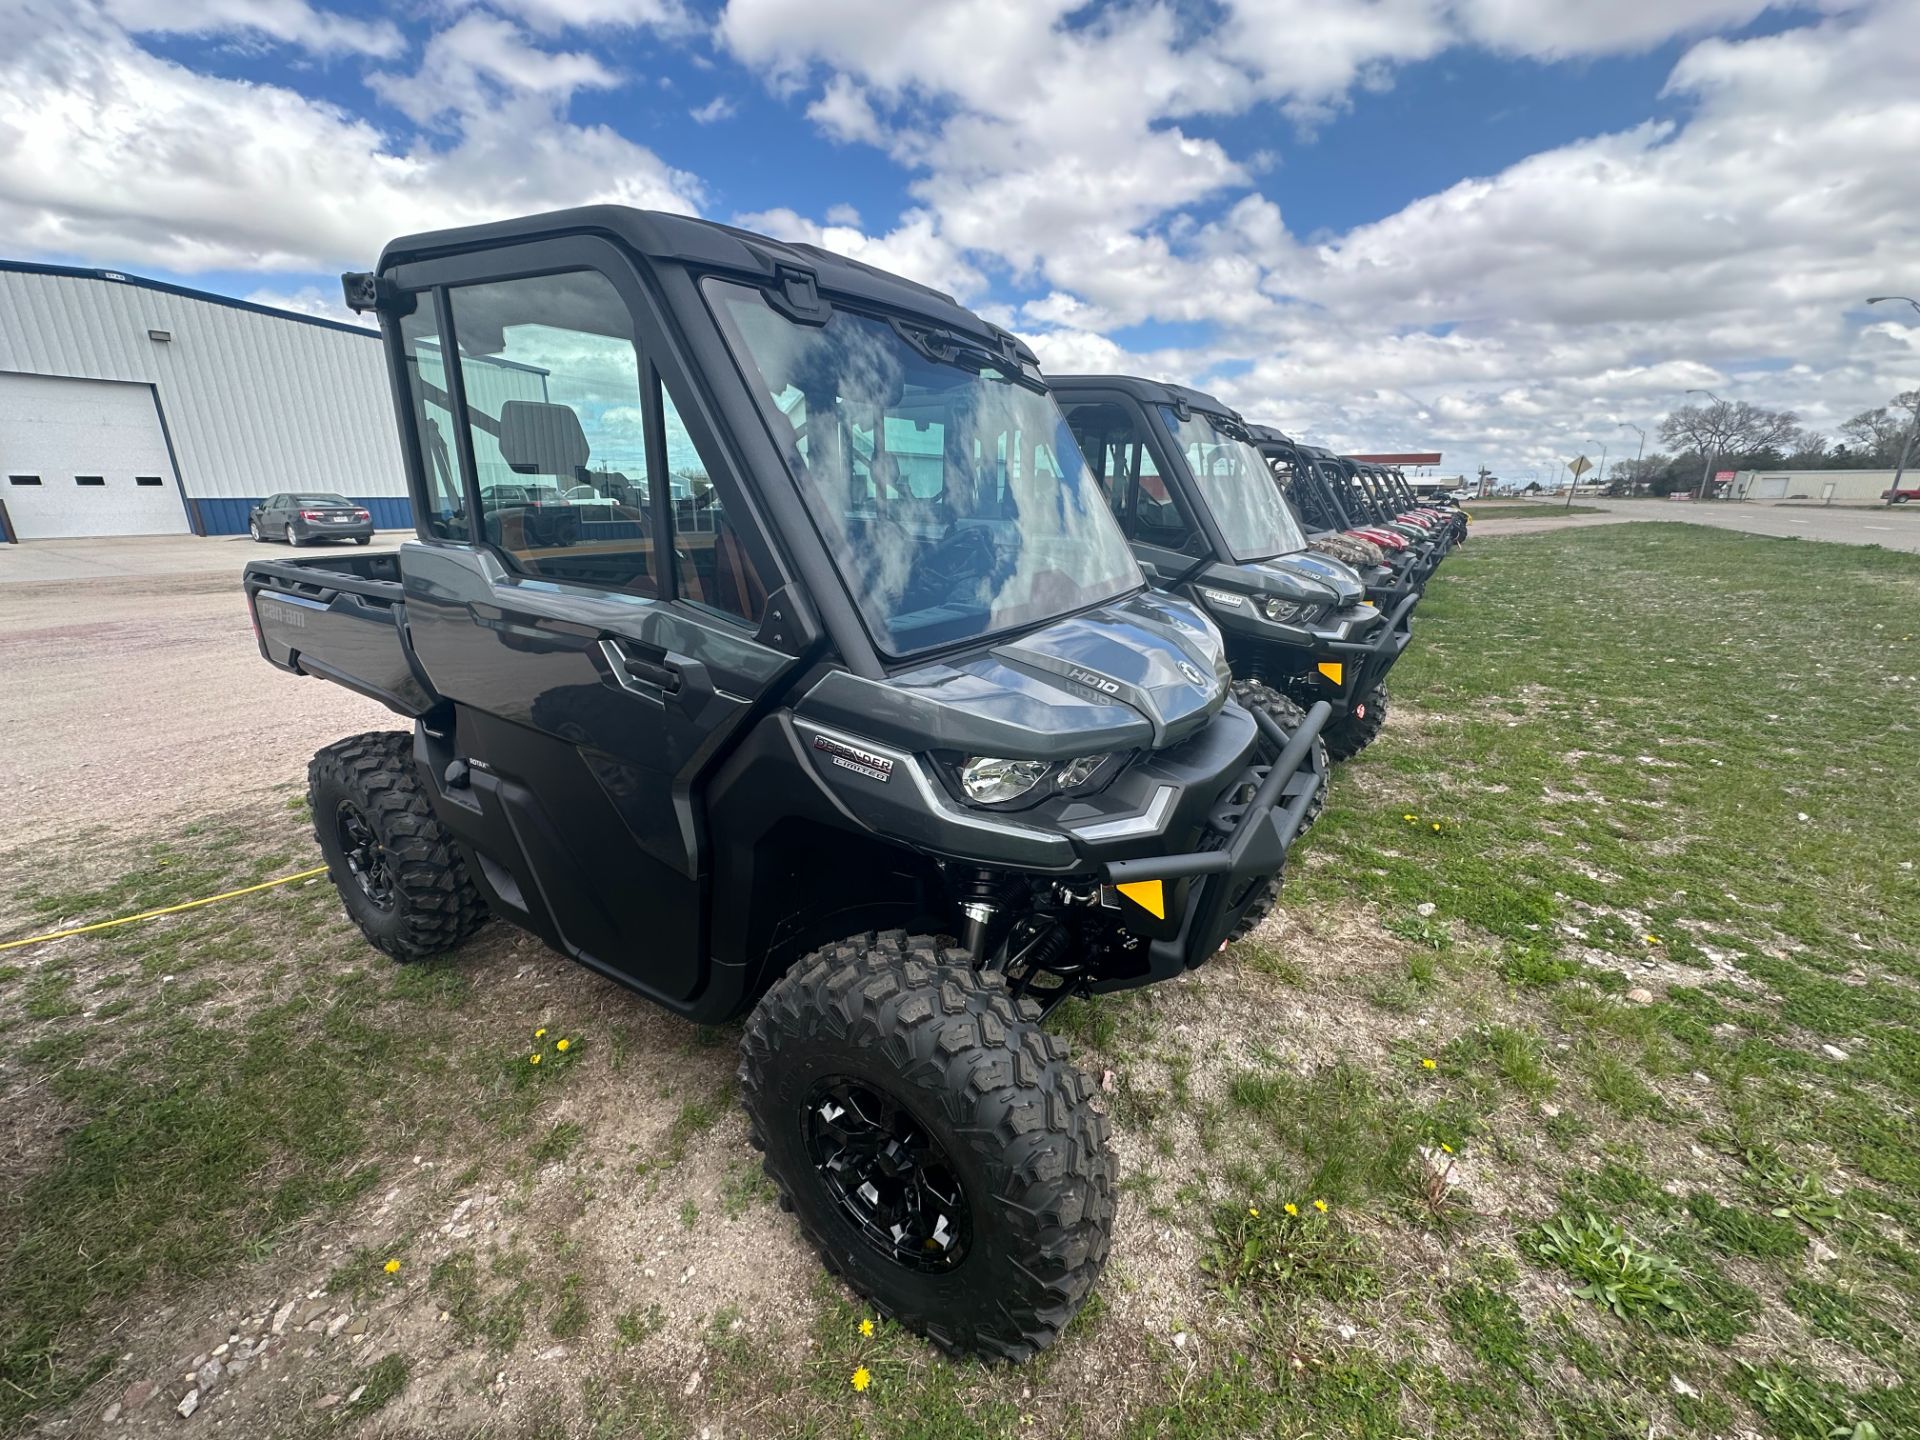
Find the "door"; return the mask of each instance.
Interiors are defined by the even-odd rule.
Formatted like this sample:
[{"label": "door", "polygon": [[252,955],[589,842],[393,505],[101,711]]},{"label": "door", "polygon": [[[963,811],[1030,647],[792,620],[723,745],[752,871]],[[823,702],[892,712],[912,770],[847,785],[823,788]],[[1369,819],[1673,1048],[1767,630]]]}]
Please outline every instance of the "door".
[{"label": "door", "polygon": [[19,539],[187,533],[189,527],[152,388],[145,384],[6,373],[0,373],[0,494],[4,501]]},{"label": "door", "polygon": [[1138,409],[1131,401],[1116,399],[1068,405],[1066,419],[1137,558],[1157,585],[1169,586],[1207,557],[1211,548],[1178,493],[1163,476]]},{"label": "door", "polygon": [[[398,325],[412,387],[416,500],[425,544],[406,550],[403,567],[413,648],[436,689],[456,704],[456,749],[470,762],[483,878],[558,948],[678,1009],[693,1004],[708,973],[709,847],[701,809],[702,783],[756,704],[790,669],[793,657],[759,639],[773,563],[716,448],[655,361],[663,344],[631,274],[609,265],[449,284]],[[438,263],[451,279],[512,264],[510,250]],[[502,372],[539,375],[541,398],[499,380]],[[606,247],[581,241],[578,250],[597,259]],[[512,873],[504,886],[488,873],[488,863]],[[557,246],[548,242],[537,253],[550,266]]]}]

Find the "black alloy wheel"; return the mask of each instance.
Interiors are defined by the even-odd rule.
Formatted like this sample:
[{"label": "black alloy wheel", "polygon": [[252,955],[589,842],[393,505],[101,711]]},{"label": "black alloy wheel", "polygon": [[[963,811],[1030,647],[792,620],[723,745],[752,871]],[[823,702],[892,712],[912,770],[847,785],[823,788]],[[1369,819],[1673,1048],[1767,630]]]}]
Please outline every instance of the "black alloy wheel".
[{"label": "black alloy wheel", "polygon": [[808,1153],[821,1179],[848,1220],[877,1252],[908,1269],[926,1272],[950,1271],[964,1260],[972,1240],[972,1214],[964,1190],[945,1151],[904,1105],[878,1088],[843,1077],[829,1077],[815,1085],[804,1120]]},{"label": "black alloy wheel", "polygon": [[350,802],[342,801],[336,810],[336,834],[350,873],[367,899],[382,910],[392,909],[394,901],[394,878],[388,856],[364,813]]}]

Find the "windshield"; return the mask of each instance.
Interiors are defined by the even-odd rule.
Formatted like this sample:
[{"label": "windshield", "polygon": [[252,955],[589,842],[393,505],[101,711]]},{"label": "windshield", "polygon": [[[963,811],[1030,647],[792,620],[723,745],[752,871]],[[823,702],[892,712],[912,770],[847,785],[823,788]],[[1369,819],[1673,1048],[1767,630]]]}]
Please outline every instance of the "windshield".
[{"label": "windshield", "polygon": [[907,328],[836,307],[826,325],[798,325],[774,310],[757,288],[709,280],[706,293],[777,437],[781,438],[832,555],[880,648],[896,657],[1030,624],[1121,595],[1144,582],[1051,396],[1015,384],[964,339],[967,366],[930,359],[920,344],[946,351],[955,337],[935,335],[910,344]]},{"label": "windshield", "polygon": [[306,493],[293,496],[291,500],[294,505],[305,506],[343,508],[352,508],[353,502],[341,495],[329,493]]},{"label": "windshield", "polygon": [[1161,406],[1161,414],[1234,558],[1247,562],[1305,549],[1305,540],[1264,460],[1253,446],[1199,411],[1182,421],[1171,406]]}]

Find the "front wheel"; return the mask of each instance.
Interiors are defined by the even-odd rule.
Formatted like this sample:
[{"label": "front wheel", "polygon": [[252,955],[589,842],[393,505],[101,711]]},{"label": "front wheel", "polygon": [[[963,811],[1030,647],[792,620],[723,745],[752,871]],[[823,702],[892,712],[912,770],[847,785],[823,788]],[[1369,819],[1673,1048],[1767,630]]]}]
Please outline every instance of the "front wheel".
[{"label": "front wheel", "polygon": [[1355,704],[1346,716],[1327,725],[1322,733],[1329,753],[1336,762],[1349,759],[1363,750],[1377,738],[1385,724],[1389,713],[1389,699],[1386,685],[1383,681]]},{"label": "front wheel", "polygon": [[487,912],[451,836],[433,815],[417,777],[410,735],[403,732],[372,732],[345,739],[318,752],[310,763],[308,796],[317,840],[334,885],[348,913],[372,944],[401,962],[419,961],[457,946],[484,923]]},{"label": "front wheel", "polygon": [[249,520],[249,532],[253,540],[257,543],[266,543],[267,538],[262,529],[258,517],[254,517]]},{"label": "front wheel", "polygon": [[1116,1172],[1088,1081],[1069,1064],[1065,1047],[1018,1011],[999,977],[975,973],[966,953],[926,937],[890,932],[843,941],[804,958],[768,992],[747,1022],[740,1075],[753,1145],[764,1152],[764,1168],[828,1266],[882,1312],[953,1353],[1022,1361],[1052,1343],[1089,1296],[1109,1252]]},{"label": "front wheel", "polygon": [[[1306,711],[1291,698],[1257,680],[1235,681],[1230,690],[1235,701],[1250,710],[1262,710],[1270,716],[1290,738],[1305,723]],[[1262,882],[1259,893],[1230,931],[1228,940],[1239,940],[1256,930],[1277,903],[1282,877],[1277,874]],[[1329,755],[1323,739],[1315,737],[1308,761],[1320,777],[1328,776],[1330,769]],[[1298,834],[1305,834],[1324,809],[1326,789],[1322,783],[1304,814]]]}]

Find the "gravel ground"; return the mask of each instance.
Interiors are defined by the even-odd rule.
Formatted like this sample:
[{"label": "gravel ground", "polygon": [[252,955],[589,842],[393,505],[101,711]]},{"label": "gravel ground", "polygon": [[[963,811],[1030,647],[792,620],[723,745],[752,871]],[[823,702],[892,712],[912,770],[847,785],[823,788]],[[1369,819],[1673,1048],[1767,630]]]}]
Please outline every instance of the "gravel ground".
[{"label": "gravel ground", "polygon": [[197,573],[0,584],[0,729],[5,736],[5,764],[0,766],[0,844],[8,849],[104,825],[135,834],[158,824],[227,808],[273,786],[303,782],[312,751],[346,734],[399,725],[391,712],[340,687],[276,671],[259,656],[238,577],[251,546],[207,551],[220,568]]}]

